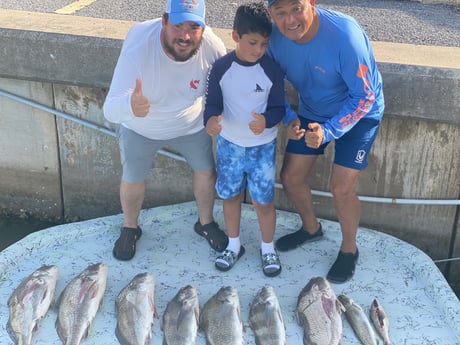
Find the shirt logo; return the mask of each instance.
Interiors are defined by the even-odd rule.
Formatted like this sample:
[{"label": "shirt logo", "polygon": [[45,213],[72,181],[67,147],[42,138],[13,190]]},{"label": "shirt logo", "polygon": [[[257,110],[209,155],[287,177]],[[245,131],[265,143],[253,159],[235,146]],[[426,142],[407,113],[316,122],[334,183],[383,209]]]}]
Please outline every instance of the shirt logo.
[{"label": "shirt logo", "polygon": [[256,86],[254,92],[264,92],[264,91],[260,85],[256,83]]},{"label": "shirt logo", "polygon": [[355,163],[362,164],[364,160],[365,154],[366,156],[366,151],[364,150],[358,150],[355,160]]},{"label": "shirt logo", "polygon": [[200,82],[200,80],[196,80],[192,79],[190,82],[190,88],[195,90],[198,89],[198,86]]}]

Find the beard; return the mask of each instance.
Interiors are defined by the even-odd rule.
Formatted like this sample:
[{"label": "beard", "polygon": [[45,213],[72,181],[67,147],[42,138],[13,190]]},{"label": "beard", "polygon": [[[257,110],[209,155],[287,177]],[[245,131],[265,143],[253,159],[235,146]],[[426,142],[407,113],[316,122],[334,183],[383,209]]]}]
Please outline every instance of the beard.
[{"label": "beard", "polygon": [[[163,37],[162,41],[164,50],[165,50],[166,54],[178,62],[183,62],[188,60],[197,53],[199,49],[201,44],[202,38],[196,41],[189,40],[185,41],[181,39],[169,39],[166,32],[163,30]],[[194,47],[192,50],[186,50],[182,51],[181,49],[177,49],[177,43],[185,43]]]}]

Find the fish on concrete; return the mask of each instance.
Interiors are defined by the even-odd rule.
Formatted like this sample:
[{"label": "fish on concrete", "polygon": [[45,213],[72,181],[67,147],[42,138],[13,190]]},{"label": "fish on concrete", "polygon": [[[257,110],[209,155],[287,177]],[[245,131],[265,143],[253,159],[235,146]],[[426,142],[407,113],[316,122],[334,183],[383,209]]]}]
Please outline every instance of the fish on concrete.
[{"label": "fish on concrete", "polygon": [[273,287],[269,285],[266,285],[259,290],[254,299],[251,305],[249,315],[249,323],[254,333],[255,337],[256,345],[286,345],[286,330],[284,320],[279,302]]},{"label": "fish on concrete", "polygon": [[60,295],[58,303],[58,316],[55,324],[57,332],[63,344],[68,345],[79,345],[82,339],[87,337],[89,333],[91,324],[102,302],[106,287],[107,275],[107,266],[101,262],[96,264],[91,264],[78,275],[69,282]]},{"label": "fish on concrete", "polygon": [[151,273],[145,272],[136,275],[119,293],[116,299],[115,304],[117,323],[115,334],[120,344],[125,345],[141,345],[150,344],[153,337],[153,332],[152,328],[154,324],[154,317],[158,318],[154,301],[154,290],[155,284],[154,277]]},{"label": "fish on concrete", "polygon": [[364,345],[378,345],[378,340],[374,330],[367,316],[364,312],[360,305],[359,305],[349,297],[344,294],[337,296],[345,308],[345,314],[346,318],[352,327],[356,335],[360,341]]},{"label": "fish on concrete", "polygon": [[376,297],[372,303],[370,307],[369,314],[370,312],[370,318],[375,328],[377,333],[382,339],[385,345],[392,345],[389,336],[389,326],[390,328],[389,319],[387,316],[385,311],[377,299]]},{"label": "fish on concrete", "polygon": [[342,331],[343,333],[341,314],[344,309],[328,281],[322,277],[313,277],[306,285],[299,294],[296,309],[296,315],[298,323],[302,326],[304,331],[303,340],[304,345],[310,344],[323,345],[338,345],[342,343]]},{"label": "fish on concrete", "polygon": [[7,330],[15,345],[30,345],[33,337],[39,327],[41,319],[45,316],[54,299],[55,289],[58,277],[59,270],[58,266],[52,265],[43,265],[27,277],[23,279],[13,292],[7,302],[9,309],[9,319],[7,323]]},{"label": "fish on concrete", "polygon": [[163,345],[195,345],[199,326],[199,301],[196,288],[190,284],[181,288],[169,303],[168,303],[162,319],[161,329],[164,334],[163,341]]},{"label": "fish on concrete", "polygon": [[244,345],[244,325],[241,317],[239,297],[236,287],[226,286],[219,289],[217,293],[212,296],[205,304],[202,309],[200,316],[200,329],[204,331],[207,345]]}]

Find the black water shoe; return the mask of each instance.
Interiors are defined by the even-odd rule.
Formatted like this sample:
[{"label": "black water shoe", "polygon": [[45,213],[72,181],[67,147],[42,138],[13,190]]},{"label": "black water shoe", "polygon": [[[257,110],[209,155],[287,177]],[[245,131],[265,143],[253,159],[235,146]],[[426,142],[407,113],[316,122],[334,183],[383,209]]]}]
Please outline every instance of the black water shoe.
[{"label": "black water shoe", "polygon": [[321,223],[318,229],[313,235],[303,229],[302,226],[300,229],[293,233],[283,236],[276,241],[275,245],[278,250],[282,252],[291,250],[296,248],[304,243],[317,241],[323,238],[323,233]]},{"label": "black water shoe", "polygon": [[327,275],[328,280],[333,283],[343,283],[349,280],[353,277],[355,270],[356,265],[359,255],[358,248],[355,254],[351,253],[345,253],[340,250],[336,260],[329,271]]},{"label": "black water shoe", "polygon": [[136,248],[136,244],[137,240],[141,237],[142,231],[139,226],[136,228],[122,227],[119,238],[116,241],[113,250],[113,255],[116,259],[125,261],[133,258],[135,254]]}]

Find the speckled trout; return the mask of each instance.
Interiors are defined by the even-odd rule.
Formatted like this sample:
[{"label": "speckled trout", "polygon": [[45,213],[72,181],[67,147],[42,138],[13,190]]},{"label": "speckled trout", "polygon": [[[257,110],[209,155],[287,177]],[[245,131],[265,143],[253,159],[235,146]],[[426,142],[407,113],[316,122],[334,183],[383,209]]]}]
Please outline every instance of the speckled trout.
[{"label": "speckled trout", "polygon": [[200,317],[200,328],[205,332],[207,345],[244,345],[244,327],[240,311],[239,296],[235,287],[227,286],[219,289],[217,293],[210,298],[205,304],[202,309]]},{"label": "speckled trout", "polygon": [[257,345],[286,345],[286,335],[284,319],[282,313],[278,299],[272,286],[266,285],[259,290],[252,303],[250,308],[249,319],[249,323],[254,333],[256,342]]},{"label": "speckled trout", "polygon": [[338,345],[342,343],[342,324],[341,313],[344,309],[334,292],[328,281],[322,277],[316,277],[311,279],[299,294],[296,310],[297,321],[303,327],[304,331],[303,341],[304,345],[312,344],[321,345]]},{"label": "speckled trout", "polygon": [[376,297],[372,303],[369,310],[370,316],[371,321],[372,321],[377,332],[382,339],[385,345],[392,345],[389,336],[389,319],[386,314],[386,313]]},{"label": "speckled trout", "polygon": [[152,327],[154,324],[154,317],[158,317],[155,306],[154,299],[154,278],[152,274],[147,272],[138,274],[132,279],[130,283],[123,288],[118,295],[115,303],[117,318],[117,324],[115,333],[120,344],[125,345],[141,345],[150,344],[153,334]]},{"label": "speckled trout", "polygon": [[105,292],[107,276],[107,266],[102,263],[90,265],[77,276],[70,281],[60,295],[58,303],[59,308],[56,323],[56,330],[63,344],[68,345],[79,345],[82,339],[87,337],[89,333],[91,324],[102,302],[103,296]]},{"label": "speckled trout", "polygon": [[199,324],[199,302],[196,289],[193,285],[188,285],[181,288],[170,302],[169,302],[163,315],[161,327],[164,334],[163,345],[195,345]]},{"label": "speckled trout", "polygon": [[54,298],[54,294],[59,270],[57,266],[52,265],[50,266],[44,265],[25,278],[21,282],[9,298],[7,303],[9,308],[9,319],[7,325],[7,330],[14,343],[18,345],[30,345],[32,341],[33,336],[39,327],[40,320],[45,316]]},{"label": "speckled trout", "polygon": [[364,312],[360,305],[359,305],[349,297],[343,294],[337,296],[345,308],[345,314],[348,321],[352,327],[356,335],[363,345],[378,345],[377,337],[373,328],[367,316]]}]

